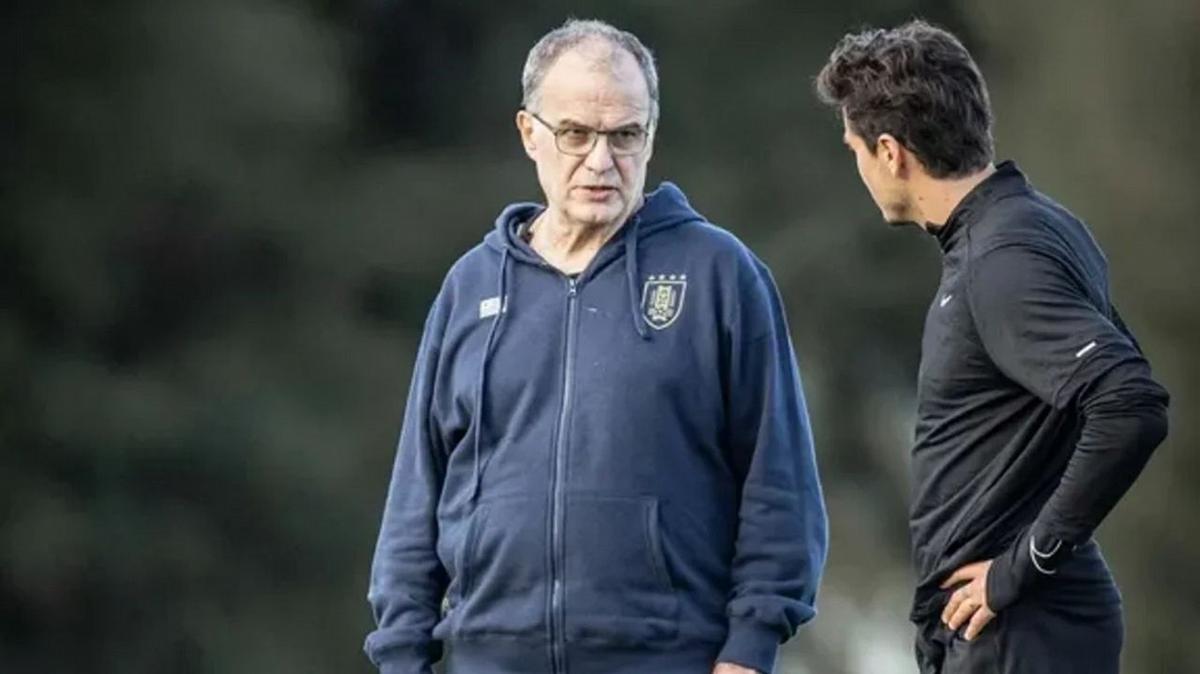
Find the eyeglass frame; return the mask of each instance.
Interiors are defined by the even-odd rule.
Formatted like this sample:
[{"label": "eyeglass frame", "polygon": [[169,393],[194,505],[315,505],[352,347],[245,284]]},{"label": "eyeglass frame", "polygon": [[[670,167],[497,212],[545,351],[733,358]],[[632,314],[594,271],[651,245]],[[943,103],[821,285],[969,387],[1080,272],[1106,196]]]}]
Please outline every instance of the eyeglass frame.
[{"label": "eyeglass frame", "polygon": [[[554,135],[556,149],[561,153],[571,156],[584,157],[594,151],[600,135],[609,136],[634,129],[642,134],[642,145],[635,151],[620,151],[612,144],[611,139],[607,140],[609,151],[615,156],[635,156],[643,152],[648,146],[651,133],[651,128],[649,124],[645,125],[635,123],[608,130],[603,130],[579,124],[556,127],[528,108],[521,109],[548,129]],[[581,151],[568,151],[563,149],[560,143],[562,135],[570,130],[580,130],[588,132],[590,139],[586,149]]]}]

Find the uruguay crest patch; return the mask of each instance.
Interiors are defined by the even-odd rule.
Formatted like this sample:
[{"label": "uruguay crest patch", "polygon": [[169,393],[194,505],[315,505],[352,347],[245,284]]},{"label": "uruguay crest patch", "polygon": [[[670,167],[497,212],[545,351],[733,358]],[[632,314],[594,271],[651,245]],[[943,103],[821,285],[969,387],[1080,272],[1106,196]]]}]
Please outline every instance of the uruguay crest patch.
[{"label": "uruguay crest patch", "polygon": [[659,330],[669,327],[678,317],[682,311],[686,292],[686,274],[661,274],[649,276],[644,286],[641,307],[645,318],[650,327]]}]

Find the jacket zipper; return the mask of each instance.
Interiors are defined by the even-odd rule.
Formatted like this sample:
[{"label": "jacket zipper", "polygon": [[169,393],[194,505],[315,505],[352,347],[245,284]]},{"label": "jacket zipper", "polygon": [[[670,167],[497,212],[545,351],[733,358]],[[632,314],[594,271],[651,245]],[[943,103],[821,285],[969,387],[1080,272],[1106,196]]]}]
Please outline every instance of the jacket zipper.
[{"label": "jacket zipper", "polygon": [[573,367],[575,343],[575,325],[577,309],[577,281],[569,277],[567,294],[566,343],[564,354],[562,401],[554,448],[554,473],[552,479],[551,546],[551,631],[552,671],[557,674],[566,672],[565,654],[565,613],[563,605],[563,575],[565,564],[565,548],[562,535],[564,513],[563,488],[567,439],[566,428],[569,417],[573,392]]}]

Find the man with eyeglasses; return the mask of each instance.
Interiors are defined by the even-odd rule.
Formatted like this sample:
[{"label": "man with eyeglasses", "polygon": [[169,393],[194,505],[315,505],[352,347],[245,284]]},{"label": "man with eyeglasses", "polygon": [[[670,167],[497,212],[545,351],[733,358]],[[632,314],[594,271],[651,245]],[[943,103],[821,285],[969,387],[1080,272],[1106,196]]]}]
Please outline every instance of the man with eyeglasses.
[{"label": "man with eyeglasses", "polygon": [[452,267],[428,317],[416,364],[373,567],[369,597],[379,627],[368,636],[365,650],[384,674],[428,672],[440,658],[449,674],[671,674],[772,672],[779,645],[812,617],[827,546],[826,518],[802,389],[779,294],[765,266],[731,234],[707,222],[670,182],[642,193],[658,121],[658,79],[651,54],[635,36],[598,21],[570,21],[541,38],[528,55],[522,79],[524,99],[515,119],[525,151],[534,163],[546,204],[516,203],[504,209],[491,233]]}]

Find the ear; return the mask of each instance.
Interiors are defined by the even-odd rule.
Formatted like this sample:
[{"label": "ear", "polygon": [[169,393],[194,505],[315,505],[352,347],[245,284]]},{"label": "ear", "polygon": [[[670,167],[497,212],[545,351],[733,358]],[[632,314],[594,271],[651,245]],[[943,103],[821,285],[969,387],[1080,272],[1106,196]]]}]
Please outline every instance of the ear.
[{"label": "ear", "polygon": [[537,146],[534,136],[534,121],[530,115],[524,110],[519,110],[516,114],[515,121],[521,140],[523,146],[527,155],[534,160]]},{"label": "ear", "polygon": [[885,165],[892,176],[897,178],[903,177],[910,168],[909,164],[911,159],[910,153],[893,135],[885,133],[878,136],[876,151],[876,155]]}]

